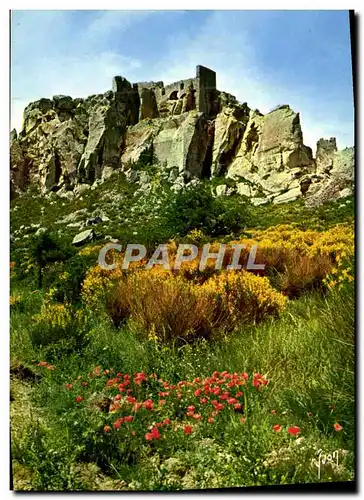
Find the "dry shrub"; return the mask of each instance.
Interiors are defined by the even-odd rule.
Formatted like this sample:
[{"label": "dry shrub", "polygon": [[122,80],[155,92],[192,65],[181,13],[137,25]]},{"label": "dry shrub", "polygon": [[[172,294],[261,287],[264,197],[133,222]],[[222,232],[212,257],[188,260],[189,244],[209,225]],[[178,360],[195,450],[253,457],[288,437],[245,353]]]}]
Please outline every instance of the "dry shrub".
[{"label": "dry shrub", "polygon": [[124,318],[130,317],[147,331],[150,338],[156,338],[163,341],[176,340],[187,340],[198,337],[209,337],[214,327],[218,325],[218,320],[215,316],[214,304],[210,301],[208,296],[198,292],[198,287],[179,276],[175,277],[170,272],[157,269],[145,270],[132,273],[119,282],[112,297],[108,301],[108,311],[114,322],[118,323]]},{"label": "dry shrub", "polygon": [[227,331],[232,330],[238,322],[252,322],[261,320],[268,315],[280,312],[285,306],[287,299],[271,287],[267,278],[261,278],[246,272],[224,271],[210,278],[202,285],[193,283],[181,276],[175,276],[171,272],[158,269],[135,271],[119,281],[114,294],[108,298],[108,312],[115,323],[120,323],[122,319],[130,318],[148,332],[149,337],[167,341],[172,339],[188,341],[198,337],[208,338],[220,329]]},{"label": "dry shrub", "polygon": [[278,278],[278,286],[280,290],[291,298],[297,297],[307,290],[321,289],[325,286],[323,281],[331,271],[333,267],[332,261],[328,255],[317,255],[314,257],[304,256],[292,253],[287,259],[285,263],[285,270]]}]

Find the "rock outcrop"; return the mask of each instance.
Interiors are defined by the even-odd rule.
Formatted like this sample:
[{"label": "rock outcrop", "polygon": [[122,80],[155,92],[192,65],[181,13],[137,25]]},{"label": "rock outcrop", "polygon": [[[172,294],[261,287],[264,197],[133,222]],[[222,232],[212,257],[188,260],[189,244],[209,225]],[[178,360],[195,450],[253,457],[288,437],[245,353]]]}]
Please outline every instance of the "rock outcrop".
[{"label": "rock outcrop", "polygon": [[[347,148],[341,151],[337,151],[336,146],[331,149],[330,153],[325,155],[324,161],[324,165],[329,166],[323,171],[319,169],[322,164],[318,160],[318,173],[312,177],[312,182],[306,193],[306,205],[312,207],[319,206],[328,201],[335,200],[351,195],[354,190],[354,148]],[[322,138],[317,144],[317,149],[321,149],[323,142]],[[329,143],[334,144],[333,139],[330,139]]]},{"label": "rock outcrop", "polygon": [[[133,170],[134,166],[148,151],[152,152],[154,165],[168,174],[168,180],[179,188],[195,178],[218,177],[229,179],[229,188],[219,187],[219,195],[237,194],[251,198],[256,205],[266,202],[280,203],[304,197],[310,205],[320,204],[329,198],[341,197],[353,191],[354,155],[353,149],[338,152],[335,138],[318,140],[315,160],[310,148],[304,145],[299,113],[295,112],[287,105],[281,105],[265,115],[248,107],[247,103],[240,104],[233,95],[216,90],[216,72],[202,66],[197,66],[196,77],[166,85],[162,82],[142,82],[133,84],[119,76],[114,77],[111,91],[83,99],[60,95],[30,103],[24,111],[23,129],[19,135],[12,131],[10,149],[11,163],[10,184],[12,197],[19,194],[31,183],[38,185],[44,193],[55,191],[61,196],[74,197],[82,193],[94,183],[107,178],[116,170],[124,171],[130,182],[139,182],[141,175]],[[149,182],[150,176],[145,173],[144,180]]]}]

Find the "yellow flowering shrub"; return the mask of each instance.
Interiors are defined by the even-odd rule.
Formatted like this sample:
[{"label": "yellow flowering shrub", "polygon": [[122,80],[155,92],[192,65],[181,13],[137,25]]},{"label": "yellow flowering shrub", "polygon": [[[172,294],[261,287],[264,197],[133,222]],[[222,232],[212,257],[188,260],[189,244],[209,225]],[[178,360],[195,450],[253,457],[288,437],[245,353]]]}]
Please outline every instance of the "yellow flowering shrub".
[{"label": "yellow flowering shrub", "polygon": [[258,321],[269,315],[279,313],[285,308],[288,299],[283,295],[272,287],[267,277],[261,277],[245,271],[225,271],[211,277],[200,287],[202,292],[210,295],[214,298],[215,304],[215,308],[219,315],[225,316],[227,323],[233,325],[238,321],[243,321],[247,322]]},{"label": "yellow flowering shrub", "polygon": [[[323,232],[299,229],[293,225],[285,224],[262,231],[252,231],[244,238],[230,242],[226,247],[222,270],[215,270],[215,260],[210,258],[204,271],[199,270],[202,251],[201,244],[197,257],[191,261],[184,261],[179,271],[174,268],[178,247],[173,240],[167,245],[171,270],[165,270],[160,264],[145,270],[146,258],[139,262],[132,262],[127,270],[122,269],[123,253],[113,252],[113,259],[118,265],[116,269],[107,271],[97,265],[89,270],[83,283],[82,296],[84,303],[93,310],[103,304],[116,325],[129,318],[142,326],[151,339],[187,338],[199,336],[208,336],[218,328],[230,329],[240,322],[254,322],[282,311],[287,303],[287,297],[295,297],[307,290],[332,287],[334,283],[353,279],[350,266],[344,265],[345,259],[354,253],[354,235],[352,225],[339,225]],[[256,264],[265,264],[264,277],[245,270],[234,271],[225,269],[232,261],[234,250],[232,244],[243,244],[247,247],[242,251],[239,263],[245,268],[252,245],[257,245]],[[216,242],[209,247],[209,253],[218,253],[220,243]],[[192,236],[201,236],[197,231]]]},{"label": "yellow flowering shrub", "polygon": [[100,250],[102,249],[103,245],[90,245],[92,246],[88,246],[79,250],[78,255],[83,256],[89,256],[94,254],[97,256]]},{"label": "yellow flowering shrub", "polygon": [[203,231],[199,229],[193,229],[187,234],[185,238],[187,242],[192,244],[199,245],[200,245],[206,242],[207,238]]},{"label": "yellow flowering shrub", "polygon": [[271,314],[276,314],[283,310],[287,302],[287,298],[272,288],[267,278],[259,277],[247,272],[225,271],[211,277],[202,284],[192,282],[181,275],[177,275],[158,266],[149,270],[141,269],[123,276],[119,281],[113,293],[108,296],[107,309],[115,325],[129,318],[144,328],[150,338],[159,340],[182,339],[186,340],[201,336],[208,337],[221,327],[228,331],[236,326],[237,322],[251,322],[258,321]]},{"label": "yellow flowering shrub", "polygon": [[9,299],[10,305],[10,307],[13,308],[17,307],[21,304],[23,299],[22,298],[20,295],[16,294],[12,294],[11,296],[10,294],[10,301]]},{"label": "yellow flowering shrub", "polygon": [[67,340],[71,346],[77,346],[84,338],[87,331],[87,313],[81,309],[74,309],[69,303],[59,303],[53,304],[45,300],[39,313],[33,316],[32,340],[34,344],[44,346],[56,343],[62,340]]},{"label": "yellow flowering shrub", "polygon": [[265,271],[270,277],[273,285],[291,297],[297,296],[305,290],[325,286],[336,281],[331,279],[327,280],[334,267],[338,267],[338,263],[347,257],[351,258],[354,254],[354,229],[352,224],[339,224],[328,230],[322,232],[310,230],[302,230],[292,225],[287,224],[269,228],[263,231],[251,231],[251,238],[242,239],[235,243],[246,243],[248,251],[255,243],[258,247],[255,262],[266,265]]},{"label": "yellow flowering shrub", "polygon": [[214,308],[208,296],[197,293],[197,286],[192,284],[181,276],[175,276],[169,271],[165,270],[159,266],[149,270],[141,269],[126,275],[119,281],[114,293],[109,295],[107,309],[115,324],[119,324],[124,319],[130,318],[147,332],[149,339],[156,339],[166,341],[173,339],[187,339],[198,336],[208,337],[211,333]]}]

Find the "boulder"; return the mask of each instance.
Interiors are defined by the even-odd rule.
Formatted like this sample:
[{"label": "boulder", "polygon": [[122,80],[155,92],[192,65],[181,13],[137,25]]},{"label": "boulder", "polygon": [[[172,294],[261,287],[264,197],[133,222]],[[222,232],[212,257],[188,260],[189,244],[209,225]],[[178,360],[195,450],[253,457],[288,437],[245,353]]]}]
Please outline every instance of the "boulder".
[{"label": "boulder", "polygon": [[253,195],[253,191],[250,185],[246,183],[237,183],[237,193],[242,196],[250,197]]},{"label": "boulder", "polygon": [[216,196],[228,196],[232,195],[235,191],[233,188],[226,185],[218,185],[215,190],[216,192]]},{"label": "boulder", "polygon": [[301,197],[301,191],[300,187],[296,187],[292,189],[291,189],[284,193],[275,197],[274,196],[273,203],[275,204],[284,203],[288,202],[293,201]]},{"label": "boulder", "polygon": [[90,229],[83,231],[75,236],[72,242],[73,245],[77,246],[81,246],[85,244],[94,240],[95,236],[94,230],[93,229]]},{"label": "boulder", "polygon": [[332,137],[328,140],[322,138],[317,141],[316,152],[316,172],[319,173],[329,174],[333,166],[333,162],[334,156],[337,151],[336,139]]},{"label": "boulder", "polygon": [[86,226],[95,225],[99,224],[103,222],[103,219],[101,217],[97,216],[98,217],[94,217],[86,220]]}]

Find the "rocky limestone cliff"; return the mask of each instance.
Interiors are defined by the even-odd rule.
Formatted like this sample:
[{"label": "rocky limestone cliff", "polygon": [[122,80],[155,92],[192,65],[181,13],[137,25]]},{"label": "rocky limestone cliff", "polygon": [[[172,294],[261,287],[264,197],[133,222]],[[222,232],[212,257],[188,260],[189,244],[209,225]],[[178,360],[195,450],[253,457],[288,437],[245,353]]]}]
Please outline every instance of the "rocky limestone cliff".
[{"label": "rocky limestone cliff", "polygon": [[95,182],[107,178],[116,170],[124,171],[131,181],[133,166],[147,149],[152,149],[155,162],[159,169],[169,172],[169,181],[179,188],[195,178],[222,177],[235,181],[235,188],[220,185],[216,195],[236,193],[250,197],[255,204],[268,202],[281,203],[304,196],[307,203],[312,206],[350,194],[353,190],[354,174],[354,148],[338,152],[334,138],[318,140],[315,160],[310,148],[304,145],[299,115],[287,105],[281,105],[265,115],[248,107],[247,103],[240,104],[232,95],[216,90],[216,72],[197,65],[196,77],[164,86],[163,82],[144,82],[132,84],[122,77],[114,77],[111,90],[104,94],[74,99],[68,96],[55,96],[51,99],[42,99],[28,105],[24,112],[23,129],[20,134],[12,133],[10,149],[11,169],[10,173],[11,195],[16,196],[30,184],[37,184],[44,193],[55,191],[61,196],[72,197]]}]

